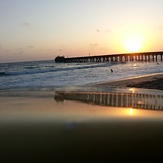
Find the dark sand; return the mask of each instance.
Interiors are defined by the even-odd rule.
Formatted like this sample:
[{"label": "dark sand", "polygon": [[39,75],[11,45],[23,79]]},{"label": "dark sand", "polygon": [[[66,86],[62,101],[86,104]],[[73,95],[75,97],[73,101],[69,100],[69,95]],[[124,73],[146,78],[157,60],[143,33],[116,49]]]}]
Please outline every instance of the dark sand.
[{"label": "dark sand", "polygon": [[129,87],[143,88],[150,89],[156,89],[163,90],[163,73],[159,73],[157,74],[153,74],[149,75],[141,76],[130,78],[114,81],[102,83],[96,84],[98,85],[102,85],[107,86],[105,85],[112,86]]}]

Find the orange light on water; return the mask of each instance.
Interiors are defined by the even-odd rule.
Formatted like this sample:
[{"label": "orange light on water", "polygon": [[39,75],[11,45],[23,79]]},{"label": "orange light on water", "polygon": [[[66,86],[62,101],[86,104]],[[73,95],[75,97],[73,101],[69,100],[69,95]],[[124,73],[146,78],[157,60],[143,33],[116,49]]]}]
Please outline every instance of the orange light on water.
[{"label": "orange light on water", "polygon": [[131,116],[133,113],[132,108],[130,108],[129,113]]}]

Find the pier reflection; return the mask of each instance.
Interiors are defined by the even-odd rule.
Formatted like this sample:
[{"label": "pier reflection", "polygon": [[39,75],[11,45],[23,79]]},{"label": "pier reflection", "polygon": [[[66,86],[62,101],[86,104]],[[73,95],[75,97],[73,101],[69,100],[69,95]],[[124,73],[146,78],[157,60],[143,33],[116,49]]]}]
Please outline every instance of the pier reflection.
[{"label": "pier reflection", "polygon": [[103,93],[97,92],[71,92],[57,91],[54,96],[54,100],[58,102],[64,102],[64,100],[70,100],[83,102],[85,103],[98,105],[105,106],[125,107],[135,108],[144,109],[159,110],[163,110],[163,95],[161,94],[148,94],[136,93],[130,92],[132,93],[116,92]]}]

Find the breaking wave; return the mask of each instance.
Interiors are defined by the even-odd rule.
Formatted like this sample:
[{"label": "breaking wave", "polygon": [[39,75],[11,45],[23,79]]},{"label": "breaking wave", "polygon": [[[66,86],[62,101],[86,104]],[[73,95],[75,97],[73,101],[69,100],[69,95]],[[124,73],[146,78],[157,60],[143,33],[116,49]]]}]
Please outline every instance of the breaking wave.
[{"label": "breaking wave", "polygon": [[67,65],[67,67],[57,67],[58,65],[56,64],[55,66],[48,68],[50,67],[41,67],[39,68],[35,66],[28,67],[24,67],[21,69],[16,70],[12,71],[10,70],[12,69],[9,69],[3,72],[0,72],[0,77],[8,76],[23,75],[35,74],[46,73],[61,71],[71,71],[79,69],[89,69],[101,67],[108,67],[112,65],[109,63],[101,63],[99,64],[85,64],[87,65],[81,64],[71,65]]}]

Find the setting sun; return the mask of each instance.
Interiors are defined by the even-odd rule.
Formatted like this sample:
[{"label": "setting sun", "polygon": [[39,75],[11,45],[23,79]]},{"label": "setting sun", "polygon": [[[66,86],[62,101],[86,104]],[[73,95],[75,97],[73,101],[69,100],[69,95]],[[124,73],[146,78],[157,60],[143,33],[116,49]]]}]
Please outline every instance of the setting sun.
[{"label": "setting sun", "polygon": [[142,46],[142,38],[138,36],[133,36],[135,35],[131,36],[130,36],[125,39],[124,42],[125,49],[129,52],[136,52],[140,50]]}]

